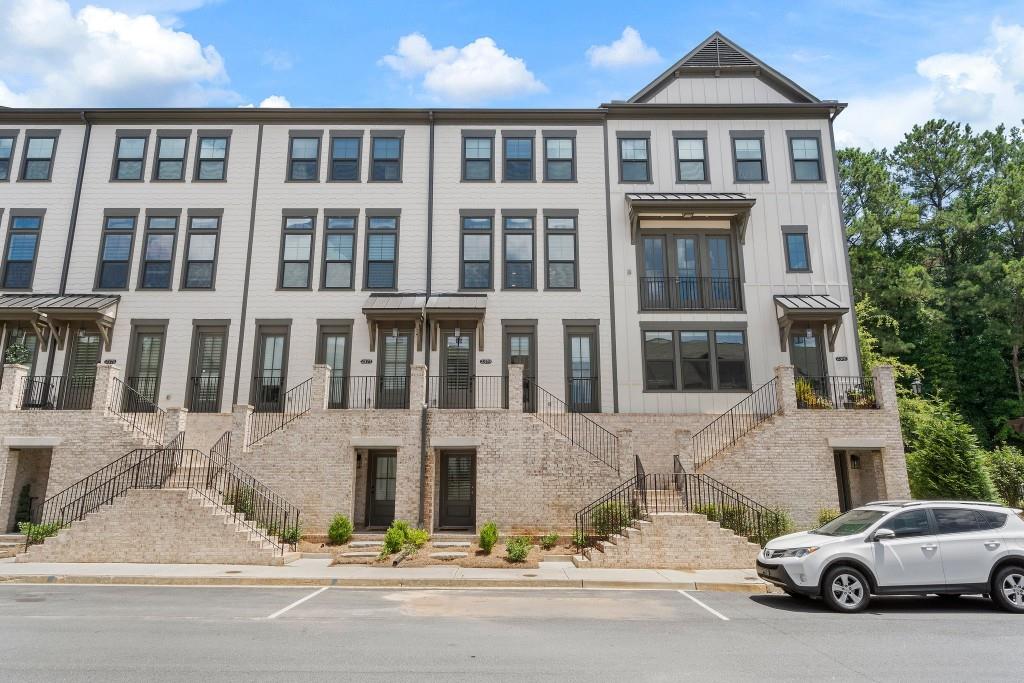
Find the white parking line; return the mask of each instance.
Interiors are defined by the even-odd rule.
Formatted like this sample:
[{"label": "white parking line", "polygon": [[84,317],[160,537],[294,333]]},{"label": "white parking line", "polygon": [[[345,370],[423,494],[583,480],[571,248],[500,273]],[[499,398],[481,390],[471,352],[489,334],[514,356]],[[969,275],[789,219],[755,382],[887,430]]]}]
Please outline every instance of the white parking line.
[{"label": "white parking line", "polygon": [[729,618],[712,608],[689,593],[683,590],[678,590],[678,592],[686,597],[704,609],[723,621],[729,621]]},{"label": "white parking line", "polygon": [[268,621],[274,619],[325,591],[328,590],[329,586],[325,586],[298,600],[267,617]]}]

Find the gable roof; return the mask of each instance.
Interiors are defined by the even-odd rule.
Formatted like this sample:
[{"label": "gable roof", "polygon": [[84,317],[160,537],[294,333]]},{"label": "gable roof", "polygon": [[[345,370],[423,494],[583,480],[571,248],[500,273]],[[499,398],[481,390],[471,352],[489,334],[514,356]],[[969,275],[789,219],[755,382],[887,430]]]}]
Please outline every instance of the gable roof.
[{"label": "gable roof", "polygon": [[676,78],[687,75],[747,73],[761,78],[771,84],[796,102],[814,103],[821,102],[818,98],[741,47],[720,33],[716,31],[650,83],[630,98],[628,103],[645,103],[667,84]]}]

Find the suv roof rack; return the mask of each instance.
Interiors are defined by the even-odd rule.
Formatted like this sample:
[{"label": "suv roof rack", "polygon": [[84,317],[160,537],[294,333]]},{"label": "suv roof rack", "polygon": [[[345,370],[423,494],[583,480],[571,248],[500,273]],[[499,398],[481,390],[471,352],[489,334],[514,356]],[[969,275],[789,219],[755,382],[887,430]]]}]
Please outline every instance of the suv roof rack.
[{"label": "suv roof rack", "polygon": [[944,504],[973,505],[995,507],[1007,507],[999,503],[984,501],[956,500],[879,500],[866,503],[864,505],[873,505],[899,507],[908,507],[929,504]]}]

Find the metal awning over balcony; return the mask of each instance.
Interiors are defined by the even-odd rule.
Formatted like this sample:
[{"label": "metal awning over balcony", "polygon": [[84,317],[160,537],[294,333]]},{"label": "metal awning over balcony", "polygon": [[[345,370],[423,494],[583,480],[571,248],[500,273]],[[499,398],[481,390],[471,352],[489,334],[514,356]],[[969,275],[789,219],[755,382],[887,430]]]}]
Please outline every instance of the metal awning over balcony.
[{"label": "metal awning over balcony", "polygon": [[780,331],[780,343],[782,351],[786,352],[791,329],[794,323],[822,323],[826,327],[829,351],[834,353],[834,344],[844,316],[850,309],[830,295],[775,295],[774,300]]},{"label": "metal awning over balcony", "polygon": [[58,348],[63,350],[70,322],[85,322],[94,324],[104,341],[105,350],[110,351],[110,333],[114,324],[120,297],[116,295],[68,294],[6,294],[0,296],[0,323],[5,329],[8,323],[28,323],[40,341],[40,350],[47,350],[50,339],[55,340]]},{"label": "metal awning over balcony", "polygon": [[635,242],[643,220],[672,219],[699,220],[728,220],[743,242],[751,210],[757,200],[741,193],[629,193],[625,195],[628,209],[631,234],[631,242]]},{"label": "metal awning over balcony", "polygon": [[438,326],[441,322],[462,323],[476,328],[479,348],[483,350],[483,335],[479,333],[486,311],[487,295],[454,293],[449,295],[444,293],[428,296],[421,293],[398,293],[394,294],[372,294],[364,304],[363,311],[370,329],[370,351],[374,349],[378,329],[382,325],[411,322],[415,327],[417,349],[420,343],[423,322],[428,316],[432,323],[431,337],[433,346],[436,350]]}]

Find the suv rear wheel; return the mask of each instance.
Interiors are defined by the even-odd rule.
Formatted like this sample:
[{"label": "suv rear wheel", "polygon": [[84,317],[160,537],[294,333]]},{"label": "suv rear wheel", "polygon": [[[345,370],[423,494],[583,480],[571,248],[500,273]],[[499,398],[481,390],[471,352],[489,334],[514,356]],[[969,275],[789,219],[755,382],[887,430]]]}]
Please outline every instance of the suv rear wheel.
[{"label": "suv rear wheel", "polygon": [[1017,613],[1024,613],[1024,568],[1017,566],[1008,566],[998,571],[993,581],[992,592],[991,596],[1000,607],[1007,611]]},{"label": "suv rear wheel", "polygon": [[853,613],[864,610],[870,602],[870,585],[862,573],[856,569],[844,566],[833,569],[827,575],[823,584],[822,596],[827,605],[836,612]]}]

